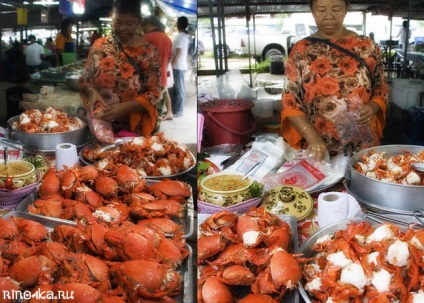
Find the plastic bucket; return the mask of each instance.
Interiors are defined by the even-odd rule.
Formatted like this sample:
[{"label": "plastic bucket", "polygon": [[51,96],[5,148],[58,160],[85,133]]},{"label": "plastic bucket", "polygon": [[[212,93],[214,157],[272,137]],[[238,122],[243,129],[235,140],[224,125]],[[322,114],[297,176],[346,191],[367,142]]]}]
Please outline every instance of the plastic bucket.
[{"label": "plastic bucket", "polygon": [[209,147],[212,146],[227,143],[238,143],[244,145],[250,141],[249,135],[254,131],[256,127],[251,113],[251,109],[254,105],[252,101],[248,100],[215,100],[204,103],[200,106],[205,118],[205,131]]},{"label": "plastic bucket", "polygon": [[252,111],[255,116],[255,117],[262,118],[269,118],[273,116],[273,112],[274,100],[272,99],[258,99],[254,104],[254,109],[253,107]]}]

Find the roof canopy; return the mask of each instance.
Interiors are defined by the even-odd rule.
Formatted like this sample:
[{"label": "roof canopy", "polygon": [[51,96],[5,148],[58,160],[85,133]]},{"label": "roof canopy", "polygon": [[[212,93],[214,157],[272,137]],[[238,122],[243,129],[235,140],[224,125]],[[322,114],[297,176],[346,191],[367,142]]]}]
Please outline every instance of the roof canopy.
[{"label": "roof canopy", "polygon": [[[198,18],[204,17],[217,16],[218,12],[226,16],[236,16],[264,14],[291,13],[311,12],[307,0],[197,0],[198,10]],[[376,14],[397,16],[407,18],[408,16],[408,1],[402,0],[351,0],[349,11],[354,11],[371,12]],[[424,20],[424,0],[409,0],[411,3],[411,19]]]}]

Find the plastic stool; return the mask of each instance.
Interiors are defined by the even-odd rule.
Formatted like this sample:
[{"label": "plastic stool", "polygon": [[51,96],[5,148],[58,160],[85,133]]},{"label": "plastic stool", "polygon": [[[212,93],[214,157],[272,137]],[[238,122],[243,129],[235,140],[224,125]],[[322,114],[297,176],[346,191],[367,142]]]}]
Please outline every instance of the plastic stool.
[{"label": "plastic stool", "polygon": [[409,108],[403,121],[403,127],[402,142],[406,144],[419,145],[424,145],[424,107],[413,106]]}]

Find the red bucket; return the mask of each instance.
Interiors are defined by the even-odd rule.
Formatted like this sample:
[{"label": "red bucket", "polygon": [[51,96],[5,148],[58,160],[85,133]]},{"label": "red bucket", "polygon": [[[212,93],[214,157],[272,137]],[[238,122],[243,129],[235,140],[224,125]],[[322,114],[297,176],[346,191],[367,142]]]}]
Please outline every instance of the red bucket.
[{"label": "red bucket", "polygon": [[214,100],[201,104],[200,106],[205,118],[205,131],[208,145],[211,146],[227,143],[238,143],[244,145],[250,141],[250,135],[255,129],[254,119],[251,113],[251,109],[255,104],[249,100]]}]

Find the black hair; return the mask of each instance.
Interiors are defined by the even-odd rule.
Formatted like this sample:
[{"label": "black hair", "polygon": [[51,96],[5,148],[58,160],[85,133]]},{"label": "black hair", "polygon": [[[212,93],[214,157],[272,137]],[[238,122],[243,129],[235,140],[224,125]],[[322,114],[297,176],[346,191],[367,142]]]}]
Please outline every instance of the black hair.
[{"label": "black hair", "polygon": [[[309,0],[309,5],[312,9],[313,2],[316,0]],[[344,0],[344,1],[347,7],[349,4],[349,0]]]},{"label": "black hair", "polygon": [[33,34],[29,35],[28,40],[32,40],[32,39],[36,40],[36,39],[35,35],[31,35]]},{"label": "black hair", "polygon": [[408,21],[406,20],[405,19],[402,23],[402,25],[404,28],[408,27]]},{"label": "black hair", "polygon": [[112,13],[116,13],[127,14],[131,15],[141,20],[141,6],[140,1],[136,0],[115,0],[112,7]]},{"label": "black hair", "polygon": [[147,25],[151,25],[155,28],[161,31],[165,31],[165,26],[160,20],[157,16],[151,15],[150,16],[144,17],[142,18],[141,22],[141,26],[143,27]]},{"label": "black hair", "polygon": [[187,17],[183,16],[182,16],[177,19],[177,29],[180,30],[186,30],[188,26],[188,21]]},{"label": "black hair", "polygon": [[70,35],[70,33],[68,33],[68,27],[71,23],[72,25],[74,24],[72,20],[67,18],[66,18],[62,20],[60,28],[60,33],[64,35]]}]

